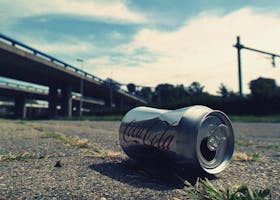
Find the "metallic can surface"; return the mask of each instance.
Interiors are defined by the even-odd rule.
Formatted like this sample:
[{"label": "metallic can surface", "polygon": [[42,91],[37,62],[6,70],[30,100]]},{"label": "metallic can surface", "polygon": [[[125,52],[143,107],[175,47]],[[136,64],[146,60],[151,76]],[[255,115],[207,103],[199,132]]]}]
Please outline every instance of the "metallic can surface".
[{"label": "metallic can surface", "polygon": [[234,149],[234,135],[230,120],[224,113],[209,108],[204,106],[192,106],[175,110],[169,110],[157,109],[146,107],[138,107],[131,110],[125,115],[120,126],[119,135],[120,143],[124,151],[130,158],[138,160],[152,160],[163,159],[177,164],[188,165],[190,164],[196,166],[210,174],[215,174],[221,172],[230,162]]}]

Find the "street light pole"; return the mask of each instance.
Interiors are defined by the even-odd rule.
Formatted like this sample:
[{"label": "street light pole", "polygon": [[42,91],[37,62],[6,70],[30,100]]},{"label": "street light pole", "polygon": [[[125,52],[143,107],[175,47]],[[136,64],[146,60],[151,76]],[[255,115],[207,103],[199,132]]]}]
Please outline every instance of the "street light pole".
[{"label": "street light pole", "polygon": [[[83,79],[81,75],[80,84],[80,96],[81,94],[80,99],[80,103],[79,108],[80,106],[79,112],[79,116],[81,117],[83,113],[82,114],[83,106]],[[83,71],[83,66],[84,60],[79,58],[76,60],[81,63],[81,71]]]}]

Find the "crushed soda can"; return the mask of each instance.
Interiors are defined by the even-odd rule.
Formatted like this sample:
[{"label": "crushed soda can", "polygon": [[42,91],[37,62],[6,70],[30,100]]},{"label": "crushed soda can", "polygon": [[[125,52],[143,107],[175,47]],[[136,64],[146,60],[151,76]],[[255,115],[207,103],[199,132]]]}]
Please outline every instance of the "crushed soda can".
[{"label": "crushed soda can", "polygon": [[132,159],[143,161],[154,160],[163,160],[166,162],[171,162],[183,166],[193,166],[210,174],[215,174],[224,170],[229,163],[232,157],[234,149],[234,132],[230,120],[223,112],[211,109],[204,106],[191,106],[175,110],[167,110],[144,107],[138,107],[131,110],[123,117],[120,127],[119,134],[120,144],[125,153]]}]

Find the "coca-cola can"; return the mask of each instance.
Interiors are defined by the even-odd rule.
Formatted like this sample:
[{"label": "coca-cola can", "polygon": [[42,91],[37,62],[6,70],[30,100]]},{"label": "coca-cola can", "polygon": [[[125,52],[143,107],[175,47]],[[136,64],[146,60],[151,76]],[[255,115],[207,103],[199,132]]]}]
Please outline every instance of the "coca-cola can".
[{"label": "coca-cola can", "polygon": [[230,120],[223,112],[211,109],[207,107],[198,105],[183,108],[175,110],[168,110],[145,107],[138,107],[131,110],[123,117],[119,131],[119,138],[121,147],[128,156],[133,159],[142,161],[157,160],[163,160],[166,162],[172,162],[181,166],[193,166],[210,174],[215,174],[221,172],[229,163],[232,157],[234,149],[234,132]]}]

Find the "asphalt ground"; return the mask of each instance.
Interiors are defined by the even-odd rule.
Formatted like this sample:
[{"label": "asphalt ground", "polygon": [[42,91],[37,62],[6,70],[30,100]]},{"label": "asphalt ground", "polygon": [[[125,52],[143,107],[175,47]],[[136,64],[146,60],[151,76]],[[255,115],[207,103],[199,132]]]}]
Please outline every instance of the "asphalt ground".
[{"label": "asphalt ground", "polygon": [[[122,199],[185,199],[189,198],[184,182],[167,167],[151,165],[145,166],[127,159],[119,144],[118,133],[120,122],[67,121],[22,121],[0,120],[0,168],[0,199]],[[215,186],[234,187],[244,184],[254,189],[260,189],[267,188],[271,189],[273,199],[280,199],[280,123],[233,123],[236,139],[235,152],[241,152],[250,155],[261,155],[260,159],[248,161],[244,160],[235,160],[222,172],[214,176],[207,177]],[[181,176],[192,183],[198,178],[192,174],[185,174]],[[85,146],[80,145],[85,143]],[[98,154],[91,153],[98,152]]]}]

